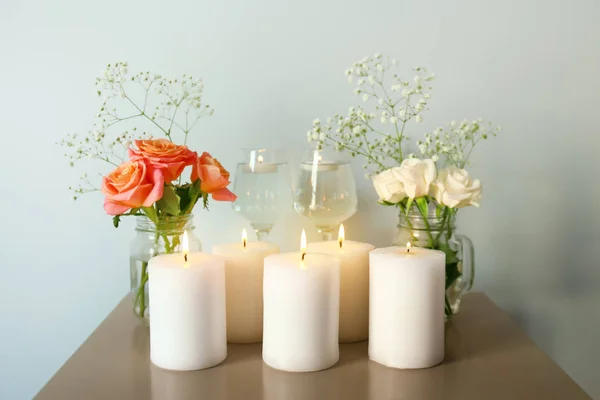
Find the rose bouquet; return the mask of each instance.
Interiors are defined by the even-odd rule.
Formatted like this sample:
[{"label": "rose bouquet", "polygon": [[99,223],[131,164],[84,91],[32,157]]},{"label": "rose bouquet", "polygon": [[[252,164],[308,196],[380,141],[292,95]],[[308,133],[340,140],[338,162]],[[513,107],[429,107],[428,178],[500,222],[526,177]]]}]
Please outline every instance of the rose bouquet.
[{"label": "rose bouquet", "polygon": [[[101,179],[100,189],[86,174],[82,174],[82,183],[72,189],[76,199],[82,194],[100,190],[104,196],[104,211],[113,217],[114,226],[118,227],[123,216],[136,216],[142,218],[142,230],[150,232],[151,242],[131,257],[134,309],[140,318],[147,319],[147,267],[149,258],[158,254],[175,252],[179,248],[183,231],[188,229],[194,207],[201,199],[204,208],[208,208],[209,196],[218,201],[234,201],[237,197],[228,189],[230,173],[206,151],[200,155],[186,147],[188,135],[202,116],[212,115],[213,109],[202,103],[203,83],[187,75],[177,79],[168,79],[146,72],[129,77],[126,62],[107,66],[102,78],[97,79],[97,94],[103,100],[93,128],[87,135],[70,134],[60,143],[69,150],[66,154],[72,166],[87,159],[98,160],[115,168]],[[183,134],[183,144],[176,144],[173,140],[176,133]],[[155,139],[144,128],[165,136]],[[184,182],[184,170],[189,167],[189,181]]]},{"label": "rose bouquet", "polygon": [[454,234],[456,215],[459,209],[468,206],[479,206],[482,192],[481,181],[471,178],[465,169],[474,148],[480,141],[496,135],[501,130],[484,123],[482,119],[450,123],[446,128],[440,127],[425,135],[414,147],[421,155],[412,154],[407,128],[413,123],[421,123],[431,98],[432,82],[435,76],[422,67],[413,68],[414,78],[409,81],[397,75],[398,62],[377,54],[357,62],[345,72],[349,82],[356,82],[355,93],[371,107],[352,106],[346,115],[337,114],[322,123],[320,119],[314,119],[312,129],[307,132],[308,142],[317,142],[317,147],[330,146],[339,151],[348,151],[352,157],[360,156],[365,160],[364,167],[372,180],[382,205],[399,208],[399,233],[394,244],[403,245],[410,242],[414,245],[445,251],[446,257],[446,315],[449,319],[459,308],[461,294],[472,286],[473,246],[466,237]]},{"label": "rose bouquet", "polygon": [[[228,188],[230,173],[206,151],[201,156],[184,146],[175,144],[166,139],[152,139],[150,140],[134,140],[135,147],[128,149],[129,159],[103,178],[101,191],[105,196],[104,208],[107,214],[114,216],[114,223],[117,228],[121,216],[134,215],[144,215],[156,224],[162,217],[190,214],[199,199],[203,199],[204,206],[207,208],[209,194],[217,201],[233,201],[237,198]],[[181,177],[183,170],[188,166],[192,166],[190,183],[183,184],[173,183]]]}]

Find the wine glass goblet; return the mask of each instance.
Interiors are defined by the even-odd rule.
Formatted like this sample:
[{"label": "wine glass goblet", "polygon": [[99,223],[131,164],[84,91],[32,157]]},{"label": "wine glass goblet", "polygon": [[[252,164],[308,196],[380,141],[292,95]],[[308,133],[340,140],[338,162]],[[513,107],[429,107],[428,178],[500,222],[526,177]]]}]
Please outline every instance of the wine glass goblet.
[{"label": "wine glass goblet", "polygon": [[318,231],[321,235],[323,240],[331,240],[337,226],[352,216],[357,210],[357,200],[356,185],[349,161],[342,158],[339,153],[321,150],[312,150],[300,161],[300,170],[294,192],[294,208],[297,213],[311,219],[316,225]]},{"label": "wine glass goblet", "polygon": [[289,186],[287,180],[288,170],[283,150],[261,148],[244,150],[245,154],[244,160],[237,164],[233,186],[234,193],[238,196],[236,201],[232,205],[234,210],[248,220],[255,231],[259,241],[266,240],[275,222],[283,215],[290,205],[291,201]]}]

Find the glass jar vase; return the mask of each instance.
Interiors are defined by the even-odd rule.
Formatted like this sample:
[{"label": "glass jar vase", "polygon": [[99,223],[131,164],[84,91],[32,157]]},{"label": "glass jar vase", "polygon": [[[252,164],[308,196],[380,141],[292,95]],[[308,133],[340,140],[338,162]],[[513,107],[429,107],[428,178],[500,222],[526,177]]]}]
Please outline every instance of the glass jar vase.
[{"label": "glass jar vase", "polygon": [[149,325],[150,312],[149,308],[148,275],[147,269],[149,260],[156,255],[173,253],[181,251],[182,235],[187,230],[190,251],[201,251],[201,243],[194,233],[193,218],[192,214],[173,217],[163,217],[156,223],[144,216],[136,217],[135,237],[130,244],[130,286],[133,297],[133,310],[135,315]]},{"label": "glass jar vase", "polygon": [[470,238],[455,233],[456,223],[456,213],[450,209],[439,209],[433,204],[429,204],[427,219],[414,204],[407,212],[400,211],[398,228],[393,245],[404,246],[409,242],[414,246],[440,250],[446,253],[446,301],[445,312],[447,320],[459,311],[463,295],[471,289],[474,279],[474,248]]}]

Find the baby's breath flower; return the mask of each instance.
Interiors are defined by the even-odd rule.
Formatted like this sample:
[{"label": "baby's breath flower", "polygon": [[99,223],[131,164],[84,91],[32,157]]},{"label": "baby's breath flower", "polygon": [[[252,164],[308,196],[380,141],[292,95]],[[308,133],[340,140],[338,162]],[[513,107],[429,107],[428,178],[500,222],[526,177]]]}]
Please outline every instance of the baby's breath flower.
[{"label": "baby's breath flower", "polygon": [[[345,115],[336,114],[324,124],[313,125],[313,129],[306,135],[316,141],[318,149],[329,144],[337,151],[347,151],[353,156],[362,155],[366,160],[364,167],[380,171],[401,163],[406,158],[415,156],[403,154],[403,143],[409,139],[407,135],[409,124],[413,121],[420,124],[424,118],[422,114],[427,110],[432,88],[430,83],[436,76],[423,67],[417,67],[412,70],[412,79],[405,79],[399,74],[397,61],[376,54],[372,57],[366,57],[355,63],[345,73],[351,83],[356,76],[355,94],[361,95],[366,107],[351,107]],[[437,161],[445,160],[455,165],[464,165],[468,159],[468,154],[465,150],[465,144],[471,143],[471,139],[484,140],[500,130],[482,130],[483,122],[479,119],[471,122],[464,121],[460,124],[453,124],[445,130],[437,127],[432,133],[428,133],[416,144],[422,155]],[[395,125],[390,129],[384,125]]]},{"label": "baby's breath flower", "polygon": [[[204,83],[189,76],[168,80],[158,75],[142,72],[130,76],[128,65],[125,61],[106,65],[101,77],[95,80],[96,92],[100,100],[99,112],[96,113],[92,129],[85,135],[66,135],[60,144],[69,150],[66,155],[70,166],[74,166],[79,160],[92,159],[111,164],[111,168],[121,163],[126,156],[127,149],[135,139],[149,139],[150,135],[134,127],[129,130],[119,130],[124,121],[134,122],[140,121],[151,126],[159,136],[165,136],[170,139],[178,132],[183,134],[185,144],[187,136],[201,117],[214,114],[214,109],[203,102]],[[89,181],[87,175],[83,175],[80,186],[71,189],[77,196],[97,189],[94,183]],[[121,108],[119,102],[124,102],[126,107]],[[140,104],[137,99],[145,99]]]}]

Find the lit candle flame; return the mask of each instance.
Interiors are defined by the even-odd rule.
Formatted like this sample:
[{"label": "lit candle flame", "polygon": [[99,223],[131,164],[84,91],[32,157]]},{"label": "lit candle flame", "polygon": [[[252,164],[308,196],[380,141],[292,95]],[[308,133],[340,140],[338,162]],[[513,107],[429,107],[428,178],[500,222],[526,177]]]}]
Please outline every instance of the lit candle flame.
[{"label": "lit candle flame", "polygon": [[303,261],[305,257],[307,249],[307,243],[305,230],[303,228],[301,236],[301,252],[302,256],[301,257]]},{"label": "lit candle flame", "polygon": [[248,247],[247,246],[247,232],[246,228],[243,228],[242,233],[242,243],[244,248]]},{"label": "lit candle flame", "polygon": [[406,245],[406,249],[407,253],[409,253],[412,247],[411,243],[409,242],[407,242]]},{"label": "lit candle flame", "polygon": [[341,249],[343,247],[343,243],[345,239],[345,232],[343,224],[341,224],[339,229],[338,238],[338,242]]},{"label": "lit candle flame", "polygon": [[189,240],[187,231],[188,230],[184,231],[182,242],[182,249],[184,256],[185,263],[187,264],[189,251]]},{"label": "lit candle flame", "polygon": [[264,157],[261,155],[260,154],[257,158],[258,163],[261,164],[264,162]]}]

